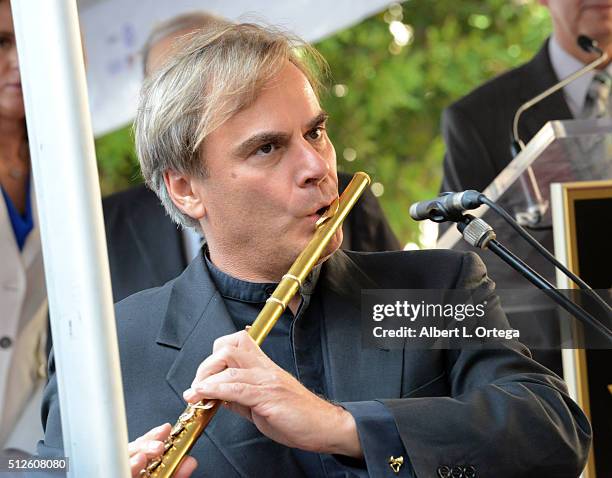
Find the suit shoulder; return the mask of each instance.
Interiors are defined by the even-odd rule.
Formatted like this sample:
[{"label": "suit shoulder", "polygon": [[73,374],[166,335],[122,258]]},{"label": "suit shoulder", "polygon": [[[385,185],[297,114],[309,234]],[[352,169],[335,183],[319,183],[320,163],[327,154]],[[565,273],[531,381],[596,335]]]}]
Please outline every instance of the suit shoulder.
[{"label": "suit shoulder", "polygon": [[166,311],[174,282],[173,279],[162,286],[148,289],[135,293],[127,297],[115,304],[115,312],[117,324],[120,329],[128,328],[132,324],[139,328],[154,324],[160,322]]},{"label": "suit shoulder", "polygon": [[520,87],[520,82],[526,75],[529,68],[529,62],[516,68],[512,69],[493,78],[472,90],[471,92],[453,103],[445,110],[445,115],[461,112],[465,114],[473,113],[478,115],[482,110],[483,106],[498,104],[503,101],[514,100],[520,96],[516,94]]},{"label": "suit shoulder", "polygon": [[103,198],[102,202],[105,212],[115,210],[121,208],[132,207],[135,205],[153,205],[157,206],[159,202],[154,192],[147,188],[144,184],[140,184],[131,188],[111,194]]},{"label": "suit shoulder", "polygon": [[349,258],[360,265],[367,266],[374,263],[395,264],[402,266],[408,264],[412,265],[431,264],[435,264],[439,263],[444,264],[451,263],[460,264],[465,254],[462,252],[453,251],[449,249],[423,249],[425,250],[408,251],[365,252],[345,251]]},{"label": "suit shoulder", "polygon": [[366,253],[350,251],[346,251],[347,256],[361,269],[372,277],[374,281],[381,285],[405,288],[453,288],[461,275],[483,275],[484,267],[480,258],[474,252],[460,252],[444,249],[432,249],[430,250],[381,252]]}]

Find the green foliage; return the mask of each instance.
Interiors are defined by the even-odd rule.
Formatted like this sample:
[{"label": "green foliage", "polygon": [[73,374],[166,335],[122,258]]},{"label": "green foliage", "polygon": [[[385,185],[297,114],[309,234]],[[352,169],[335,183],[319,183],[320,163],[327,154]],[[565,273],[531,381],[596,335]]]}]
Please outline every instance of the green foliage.
[{"label": "green foliage", "polygon": [[[331,116],[328,129],[337,151],[339,168],[349,172],[364,170],[385,187],[380,200],[393,228],[402,242],[419,242],[419,226],[407,217],[407,208],[412,202],[436,195],[440,184],[444,145],[438,130],[442,109],[488,79],[527,60],[536,52],[550,31],[548,15],[545,8],[526,0],[410,0],[400,5],[393,5],[386,11],[320,42],[317,46],[329,63],[331,74],[328,90],[323,93],[322,104]],[[140,181],[129,127],[99,139],[96,143],[103,193],[109,193]],[[389,27],[392,20],[403,22],[412,39],[403,47],[397,46]],[[346,94],[342,97],[343,89],[332,85],[346,85]]]},{"label": "green foliage", "polygon": [[[536,4],[503,0],[454,0],[411,0],[378,15],[321,42],[317,46],[329,63],[333,78],[331,84],[345,84],[349,92],[344,96],[335,96],[333,85],[321,101],[331,117],[328,130],[337,150],[339,168],[351,172],[363,169],[384,186],[384,194],[379,198],[392,226],[402,242],[419,242],[419,227],[407,217],[407,208],[412,202],[437,195],[440,184],[444,145],[438,130],[442,109],[488,79],[529,59],[541,45],[550,31],[547,11]],[[412,41],[402,48],[392,45],[394,38],[389,29],[389,23],[394,20],[403,22],[412,33]],[[356,151],[356,160],[349,162],[343,158],[346,147]]]},{"label": "green foliage", "polygon": [[142,179],[134,146],[132,131],[131,127],[128,126],[96,139],[95,143],[101,189],[102,195],[107,195],[120,190],[126,189],[131,186],[141,183]]}]

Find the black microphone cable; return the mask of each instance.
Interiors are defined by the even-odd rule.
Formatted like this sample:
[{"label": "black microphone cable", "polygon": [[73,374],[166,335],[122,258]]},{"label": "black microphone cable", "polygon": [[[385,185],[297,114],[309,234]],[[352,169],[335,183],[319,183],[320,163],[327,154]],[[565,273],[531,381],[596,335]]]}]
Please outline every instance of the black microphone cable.
[{"label": "black microphone cable", "polygon": [[503,245],[496,240],[496,235],[492,227],[479,218],[466,214],[459,220],[453,219],[466,242],[475,247],[490,250],[502,260],[541,290],[554,301],[579,320],[596,329],[612,342],[612,331],[606,325],[595,318],[591,314],[559,292],[553,285]]},{"label": "black microphone cable", "polygon": [[505,220],[514,230],[542,256],[571,280],[582,290],[586,291],[588,295],[609,313],[612,313],[612,309],[586,282],[571,271],[515,221],[513,217],[502,207],[497,204],[481,192],[474,190],[468,190],[460,193],[446,192],[435,200],[418,202],[410,206],[409,215],[416,220],[428,219],[438,223],[445,222],[460,222],[463,211],[476,209],[482,205],[486,205]]},{"label": "black microphone cable", "polygon": [[513,217],[502,207],[497,204],[481,193],[478,198],[482,205],[486,205],[500,216],[528,243],[541,255],[575,283],[580,289],[588,292],[591,297],[610,313],[612,313],[612,308],[597,294],[593,290],[586,282],[571,271],[566,267],[552,254],[515,221]]}]

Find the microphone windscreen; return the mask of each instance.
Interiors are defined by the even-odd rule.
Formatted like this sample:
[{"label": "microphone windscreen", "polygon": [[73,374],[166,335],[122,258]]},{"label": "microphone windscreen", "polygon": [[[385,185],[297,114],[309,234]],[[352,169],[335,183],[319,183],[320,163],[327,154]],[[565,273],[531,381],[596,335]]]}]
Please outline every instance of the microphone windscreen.
[{"label": "microphone windscreen", "polygon": [[598,52],[597,43],[589,37],[585,35],[579,35],[577,38],[577,43],[579,47],[583,50],[588,53]]}]

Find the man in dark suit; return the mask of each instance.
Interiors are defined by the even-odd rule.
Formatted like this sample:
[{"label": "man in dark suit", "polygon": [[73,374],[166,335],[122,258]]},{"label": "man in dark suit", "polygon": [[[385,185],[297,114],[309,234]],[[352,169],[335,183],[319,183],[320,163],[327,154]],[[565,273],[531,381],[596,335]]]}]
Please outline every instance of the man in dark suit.
[{"label": "man in dark suit", "polygon": [[[510,147],[512,121],[515,113],[521,104],[540,93],[558,81],[550,61],[548,40],[531,61],[484,84],[446,109],[443,114],[442,123],[442,130],[446,146],[442,191],[460,191],[468,189],[484,190],[493,180],[512,160]],[[519,127],[520,136],[526,144],[546,122],[552,119],[568,119],[572,117],[561,90],[528,110],[522,117]]]},{"label": "man in dark suit", "polygon": [[[576,43],[577,36],[584,33],[598,42],[600,47],[612,57],[612,22],[610,21],[612,6],[608,4],[583,4],[575,0],[541,0],[551,11],[554,32],[531,61],[486,83],[452,105],[443,112],[442,129],[447,148],[444,163],[443,191],[461,191],[467,189],[483,190],[512,160],[510,149],[512,121],[519,106],[594,59],[594,55],[584,52]],[[560,120],[581,117],[593,72],[572,83],[528,110],[520,118],[519,135],[525,144],[550,120]]]},{"label": "man in dark suit", "polygon": [[[291,302],[260,349],[244,330],[270,296],[270,292],[312,237],[315,224],[338,195],[335,151],[326,133],[327,116],[319,105],[312,59],[323,61],[305,44],[295,53],[295,39],[254,25],[242,24],[198,34],[144,87],[134,131],[144,177],[176,222],[203,230],[208,243],[181,276],[162,287],[141,292],[119,303],[116,310],[130,443],[129,451],[133,477],[162,450],[172,422],[185,405],[207,397],[227,402],[179,470],[183,477],[192,473],[199,459],[198,476],[492,476],[578,476],[586,458],[591,430],[583,414],[567,395],[562,381],[530,358],[527,350],[516,341],[496,342],[496,349],[414,350],[401,341],[399,349],[360,348],[360,291],[365,288],[468,289],[484,297],[492,314],[490,326],[505,326],[482,263],[473,255],[439,251],[365,254],[339,251],[342,229],[333,235],[320,261]],[[57,383],[53,372],[44,400],[45,441],[40,450],[44,455],[62,448]]]},{"label": "man in dark suit", "polygon": [[[117,302],[134,293],[149,288],[159,286],[179,275],[198,252],[199,236],[188,230],[181,231],[169,218],[156,195],[144,185],[140,185],[112,195],[103,200],[103,206],[114,301]],[[363,195],[343,225],[342,249],[368,252],[400,250],[401,246],[390,226],[378,200],[368,189]],[[158,70],[171,56],[178,40],[197,31],[229,22],[205,12],[192,12],[170,19],[153,29],[143,48],[143,70],[145,77]],[[350,174],[339,172],[338,177],[339,192],[343,191],[351,180]]]}]

